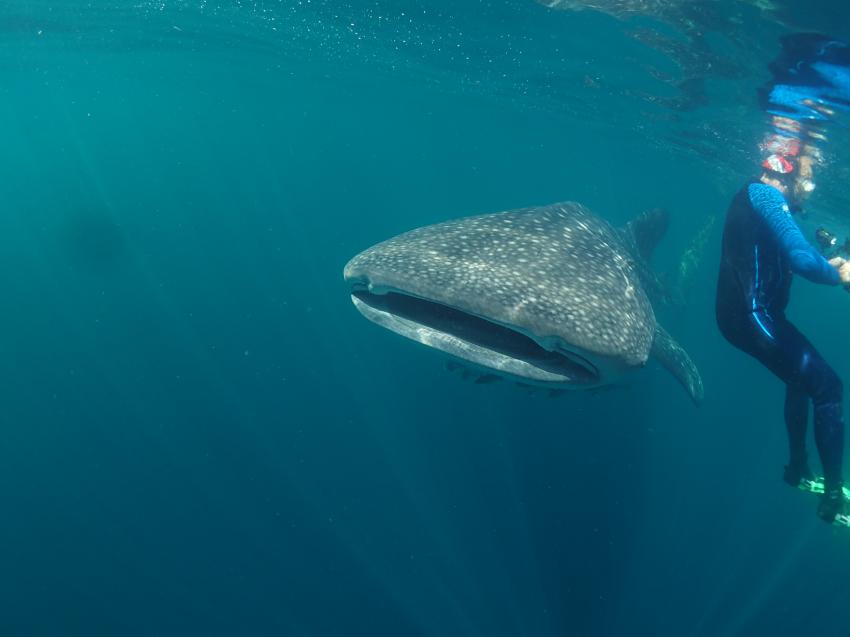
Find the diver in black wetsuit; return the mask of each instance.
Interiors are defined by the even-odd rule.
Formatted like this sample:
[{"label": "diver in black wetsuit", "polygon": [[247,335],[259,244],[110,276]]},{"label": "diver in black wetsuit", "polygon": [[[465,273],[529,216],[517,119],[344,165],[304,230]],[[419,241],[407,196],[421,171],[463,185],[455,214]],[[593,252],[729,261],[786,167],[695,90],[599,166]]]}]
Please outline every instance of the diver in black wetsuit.
[{"label": "diver in black wetsuit", "polygon": [[725,338],[736,347],[758,359],[786,384],[785,417],[789,437],[790,461],[785,470],[785,480],[796,487],[801,479],[814,479],[807,462],[805,441],[809,398],[814,403],[816,444],[822,463],[826,493],[819,508],[819,515],[830,522],[842,508],[842,463],[844,436],[842,413],[842,382],[813,346],[787,319],[784,314],[789,298],[792,273],[797,273],[815,282],[836,285],[840,282],[839,271],[823,258],[803,237],[791,216],[782,189],[770,184],[774,180],[766,174],[762,180],[749,184],[735,196],[727,214],[716,302],[717,323]]},{"label": "diver in black wetsuit", "polygon": [[[766,153],[760,178],[747,184],[734,198],[726,216],[716,302],[716,317],[721,332],[732,345],[756,358],[786,384],[785,415],[791,457],[783,479],[793,486],[814,478],[807,462],[806,439],[809,400],[814,405],[815,439],[824,474],[824,495],[818,507],[818,516],[829,522],[850,510],[842,492],[842,465],[844,438],[841,380],[807,339],[784,317],[794,272],[814,282],[831,285],[850,284],[850,263],[839,257],[828,261],[806,241],[791,215],[814,188],[812,169],[821,154],[813,141],[826,139],[814,120],[822,121],[850,95],[850,85],[840,86],[834,64],[821,63],[825,51],[834,57],[839,48],[850,57],[850,48],[824,37],[805,35],[801,40],[785,39],[783,56],[772,68],[778,81],[771,90],[772,128],[760,147]],[[805,48],[808,59],[793,58],[792,71],[782,76],[776,68],[788,69],[789,50],[799,54]],[[808,82],[792,85],[779,83],[789,78]]]}]

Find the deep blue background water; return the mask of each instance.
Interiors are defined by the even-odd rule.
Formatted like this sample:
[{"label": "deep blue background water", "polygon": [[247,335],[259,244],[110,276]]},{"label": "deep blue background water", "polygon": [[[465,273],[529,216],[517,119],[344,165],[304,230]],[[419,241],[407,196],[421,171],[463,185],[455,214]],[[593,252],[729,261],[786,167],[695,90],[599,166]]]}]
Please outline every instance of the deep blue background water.
[{"label": "deep blue background water", "polygon": [[[3,143],[0,155],[0,251],[2,404],[0,632],[5,635],[844,635],[850,537],[815,520],[814,500],[780,483],[785,453],[781,386],[761,368],[726,345],[714,328],[712,302],[719,224],[684,308],[657,310],[665,326],[687,347],[703,371],[708,399],[699,410],[657,365],[613,391],[548,400],[505,385],[472,385],[445,371],[438,356],[370,325],[351,306],[340,272],[352,254],[391,234],[450,217],[575,198],[618,224],[648,206],[668,207],[674,223],[657,256],[657,269],[673,271],[679,254],[710,215],[721,213],[748,170],[745,150],[720,162],[675,143],[679,132],[723,119],[731,102],[745,115],[733,129],[758,131],[761,120],[750,92],[765,78],[757,73],[708,81],[712,102],[693,112],[677,112],[644,97],[676,95],[676,86],[653,79],[646,67],[673,66],[609,15],[552,11],[520,0],[454,6],[407,2],[351,6],[322,3],[159,3],[57,8],[27,2],[0,11]],[[799,281],[790,313],[846,379],[850,374],[844,325],[850,297]],[[783,25],[755,22],[754,67],[769,59]]]}]

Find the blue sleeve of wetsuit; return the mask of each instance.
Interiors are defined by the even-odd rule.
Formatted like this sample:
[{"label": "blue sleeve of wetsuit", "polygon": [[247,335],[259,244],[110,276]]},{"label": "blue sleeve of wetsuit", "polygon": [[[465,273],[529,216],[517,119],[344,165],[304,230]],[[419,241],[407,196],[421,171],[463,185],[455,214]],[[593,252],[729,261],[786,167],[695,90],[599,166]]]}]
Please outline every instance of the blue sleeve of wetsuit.
[{"label": "blue sleeve of wetsuit", "polygon": [[837,271],[805,238],[790,214],[787,202],[778,190],[768,185],[759,183],[748,186],[748,193],[750,201],[757,213],[763,217],[790,262],[792,271],[816,283],[836,285],[841,281]]}]

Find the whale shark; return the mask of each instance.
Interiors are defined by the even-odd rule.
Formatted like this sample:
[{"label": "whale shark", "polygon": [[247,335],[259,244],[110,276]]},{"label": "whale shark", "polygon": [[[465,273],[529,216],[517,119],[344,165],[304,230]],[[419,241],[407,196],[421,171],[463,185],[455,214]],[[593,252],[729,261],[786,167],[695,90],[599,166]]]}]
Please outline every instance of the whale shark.
[{"label": "whale shark", "polygon": [[414,229],[372,246],[352,258],[343,269],[353,303],[363,316],[384,328],[448,355],[456,363],[483,373],[487,379],[497,377],[551,390],[594,389],[620,383],[624,376],[645,366],[653,357],[676,378],[696,404],[703,398],[703,385],[698,370],[685,350],[657,323],[649,294],[659,286],[647,265],[653,249],[667,228],[667,214],[657,210],[645,213],[622,228],[616,228],[578,202],[561,203],[460,218]]}]

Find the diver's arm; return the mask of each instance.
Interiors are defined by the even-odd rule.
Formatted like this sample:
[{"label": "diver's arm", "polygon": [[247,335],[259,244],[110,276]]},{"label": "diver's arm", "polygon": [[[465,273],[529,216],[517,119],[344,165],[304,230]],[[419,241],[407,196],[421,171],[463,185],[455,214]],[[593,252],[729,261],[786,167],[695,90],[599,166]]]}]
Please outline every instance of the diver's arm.
[{"label": "diver's arm", "polygon": [[787,203],[781,193],[774,187],[759,183],[748,186],[748,195],[755,211],[763,217],[782,249],[789,259],[792,271],[816,283],[838,285],[840,281],[839,273],[805,238],[790,214]]}]

